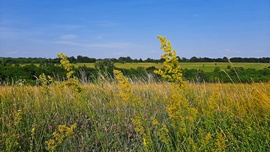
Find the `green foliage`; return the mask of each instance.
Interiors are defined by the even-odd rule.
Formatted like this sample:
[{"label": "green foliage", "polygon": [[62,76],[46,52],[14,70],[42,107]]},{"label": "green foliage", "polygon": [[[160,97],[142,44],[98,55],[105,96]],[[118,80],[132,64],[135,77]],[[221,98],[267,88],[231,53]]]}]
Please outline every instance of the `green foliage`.
[{"label": "green foliage", "polygon": [[220,72],[221,70],[219,66],[216,66],[214,70],[214,72]]},{"label": "green foliage", "polygon": [[[237,67],[232,67],[229,69],[220,69],[220,71],[213,72],[206,72],[200,69],[182,69],[183,79],[192,82],[221,82],[228,83],[232,82],[236,83],[241,82],[241,83],[260,82],[266,82],[270,81],[270,68],[260,69],[256,70],[252,68],[244,69],[239,70]],[[16,67],[14,65],[0,66],[0,83],[9,84],[14,84],[19,81],[24,80],[26,84],[35,85],[37,84],[36,79],[39,75],[43,73],[56,79],[61,80],[65,78],[67,73],[63,67],[56,65],[37,66],[32,64],[33,65],[28,65]],[[84,82],[94,82],[99,76],[101,72],[104,75],[109,75],[110,78],[113,74],[113,69],[107,69],[107,72],[99,70],[85,66],[81,66],[74,69],[74,76],[81,80],[88,80]],[[154,71],[158,69],[154,66],[149,67],[125,68],[124,69],[114,68],[121,70],[125,76],[129,77],[134,80],[145,79],[151,74],[155,79]],[[158,81],[157,79],[154,81]]]},{"label": "green foliage", "polygon": [[100,71],[105,71],[105,72],[109,70],[113,70],[115,68],[114,64],[112,60],[107,59],[105,60],[100,60],[96,61],[94,66],[96,67],[94,68]]}]

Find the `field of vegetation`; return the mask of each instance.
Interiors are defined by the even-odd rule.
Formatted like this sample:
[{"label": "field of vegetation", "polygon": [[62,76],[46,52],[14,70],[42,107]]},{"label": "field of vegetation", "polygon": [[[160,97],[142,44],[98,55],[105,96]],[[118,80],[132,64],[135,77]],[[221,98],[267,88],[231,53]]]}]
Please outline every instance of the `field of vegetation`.
[{"label": "field of vegetation", "polygon": [[[270,63],[236,63],[216,62],[218,63],[210,62],[180,62],[179,65],[181,66],[183,79],[189,82],[196,82],[200,83],[204,82],[211,83],[219,82],[226,83],[253,83],[266,82],[270,81]],[[93,63],[78,63],[74,64],[72,69],[75,71],[74,75],[83,83],[95,82],[101,75],[110,78],[114,77],[113,70],[117,69],[124,73],[124,75],[132,79],[131,81],[141,79],[146,80],[150,78],[153,81],[158,81],[162,80],[154,71],[163,67],[163,63],[124,63],[126,64],[119,63],[115,63],[109,60],[100,60]],[[39,83],[37,79],[38,76],[44,73],[44,74],[61,80],[66,74],[66,70],[59,64],[17,64],[18,65],[10,64],[4,65],[0,63],[0,85],[11,85],[22,82],[25,84],[35,85]]]},{"label": "field of vegetation", "polygon": [[[252,69],[259,70],[270,67],[270,63],[245,63],[239,62],[235,63],[223,62],[180,62],[179,64],[182,68],[191,69],[199,69],[205,72],[212,72],[214,71],[216,67],[218,67],[224,70],[229,68],[227,67],[234,67],[239,68],[241,67],[245,69]],[[120,63],[115,63],[115,67],[120,68],[127,69],[131,69],[131,68],[135,69],[139,67],[149,68],[150,67],[162,68],[162,64],[160,63],[149,63],[145,62],[147,63],[124,63],[126,64]],[[85,66],[90,68],[94,68],[95,67],[95,63],[77,63],[76,62],[75,67]]]},{"label": "field of vegetation", "polygon": [[0,142],[0,151],[269,151],[270,147],[270,82],[245,84],[241,83],[198,83],[188,83],[182,79],[182,73],[176,57],[176,52],[172,50],[170,42],[163,37],[159,36],[165,54],[161,57],[165,59],[161,69],[154,71],[165,80],[158,82],[148,80],[134,81],[124,76],[120,70],[113,70],[114,78],[97,77],[96,83],[83,84],[74,75],[75,71],[72,70],[72,66],[65,55],[61,53],[57,56],[61,59],[61,63],[66,72],[65,78],[60,81],[48,75],[42,74],[38,77],[39,85],[33,86],[17,83],[12,86],[0,86],[0,125],[1,129]]}]

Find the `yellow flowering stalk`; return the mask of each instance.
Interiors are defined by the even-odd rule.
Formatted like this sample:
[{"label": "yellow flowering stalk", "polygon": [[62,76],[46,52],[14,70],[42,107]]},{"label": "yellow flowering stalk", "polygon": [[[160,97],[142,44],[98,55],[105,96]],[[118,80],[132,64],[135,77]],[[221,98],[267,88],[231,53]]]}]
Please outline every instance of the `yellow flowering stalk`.
[{"label": "yellow flowering stalk", "polygon": [[82,89],[79,83],[79,82],[78,78],[74,77],[72,77],[74,73],[75,73],[73,69],[73,65],[69,62],[68,57],[68,56],[62,53],[57,54],[57,57],[62,59],[60,61],[61,64],[67,72],[67,76],[66,74],[68,80],[63,82],[61,85],[61,87],[66,86],[70,88],[71,89],[76,92],[80,92]]},{"label": "yellow flowering stalk", "polygon": [[211,133],[209,132],[208,132],[205,138],[205,144],[208,145],[209,144],[212,137]]},{"label": "yellow flowering stalk", "polygon": [[196,142],[194,141],[192,137],[188,137],[188,141],[187,139],[188,143],[188,150],[186,151],[198,151],[198,147]]},{"label": "yellow flowering stalk", "polygon": [[200,149],[199,147],[200,151],[204,151],[208,149],[208,150],[212,147],[210,146],[212,138],[212,135],[209,131],[208,133],[204,132],[205,133],[201,134],[202,137],[200,141]]},{"label": "yellow flowering stalk", "polygon": [[121,90],[118,96],[122,98],[122,99],[127,105],[131,104],[134,109],[133,110],[135,117],[130,119],[134,127],[134,130],[142,136],[142,140],[144,147],[145,151],[152,150],[153,150],[153,142],[151,138],[151,131],[150,131],[148,126],[146,126],[146,120],[143,118],[141,112],[140,114],[140,110],[144,107],[142,107],[142,102],[141,98],[140,98],[133,93],[132,92],[131,87],[129,83],[129,79],[124,77],[121,71],[115,70],[114,71],[115,76],[118,81],[118,86],[119,86]]},{"label": "yellow flowering stalk", "polygon": [[184,140],[188,139],[189,147],[194,150],[197,149],[197,146],[193,140],[193,139],[186,137],[191,133],[195,126],[195,121],[197,117],[198,112],[197,108],[191,107],[189,101],[185,98],[183,90],[186,85],[182,78],[182,72],[176,53],[176,51],[172,49],[171,42],[162,36],[158,36],[161,44],[161,49],[166,53],[161,56],[165,61],[163,63],[163,68],[155,71],[154,72],[170,82],[171,89],[170,100],[166,104],[166,110],[171,121],[170,125],[174,130],[174,134],[171,136],[174,136],[176,140],[173,142],[176,152],[181,147],[180,143]]},{"label": "yellow flowering stalk", "polygon": [[53,82],[54,81],[52,77],[50,76],[46,76],[43,72],[40,76],[39,74],[38,80],[41,84],[43,87],[48,85],[48,84]]},{"label": "yellow flowering stalk", "polygon": [[216,132],[217,136],[217,138],[215,144],[215,151],[224,151],[226,147],[226,142],[225,137],[221,134],[223,133]]},{"label": "yellow flowering stalk", "polygon": [[209,118],[214,118],[214,114],[220,110],[218,105],[219,97],[218,91],[219,92],[217,88],[214,88],[214,89],[211,96],[210,97],[207,103],[203,105],[205,106],[202,107],[202,112]]},{"label": "yellow flowering stalk", "polygon": [[163,69],[156,70],[154,71],[157,75],[158,74],[165,79],[166,79],[171,82],[175,82],[181,85],[183,85],[182,75],[182,71],[180,66],[179,63],[178,59],[176,55],[176,51],[172,49],[171,42],[164,37],[160,36],[157,37],[160,39],[161,45],[161,49],[166,53],[164,54],[160,57],[166,60],[163,63]]},{"label": "yellow flowering stalk", "polygon": [[131,91],[131,87],[129,83],[129,79],[124,77],[121,71],[117,70],[114,70],[114,72],[115,76],[118,81],[118,86],[120,87],[121,91],[118,95],[120,97],[126,102],[128,102],[133,99],[131,99],[132,94]]},{"label": "yellow flowering stalk", "polygon": [[148,127],[145,128],[145,133],[143,135],[143,143],[145,151],[153,151],[154,149],[153,141],[152,141],[150,128]]},{"label": "yellow flowering stalk", "polygon": [[82,88],[78,79],[79,78],[73,77],[75,78],[72,78],[66,81],[63,81],[61,85],[59,86],[62,87],[66,86],[75,92],[77,92],[77,93],[82,91]]},{"label": "yellow flowering stalk", "polygon": [[67,72],[66,77],[67,75],[67,80],[63,81],[62,83],[54,80],[51,76],[47,76],[43,73],[39,76],[38,80],[44,88],[49,84],[51,84],[60,88],[61,89],[66,86],[76,92],[81,92],[82,88],[81,89],[80,83],[77,77],[72,77],[72,76],[75,72],[73,70],[73,66],[69,61],[67,58],[68,58],[68,56],[62,53],[56,55],[58,56],[56,57],[61,58],[60,62],[61,64]]},{"label": "yellow flowering stalk", "polygon": [[166,124],[164,123],[160,124],[155,118],[156,117],[151,116],[153,117],[151,117],[152,125],[157,128],[156,133],[158,137],[159,140],[165,144],[167,151],[172,151],[171,145],[172,147],[171,140],[169,134],[169,129],[168,129]]},{"label": "yellow flowering stalk", "polygon": [[14,122],[14,126],[16,126],[21,122],[22,118],[22,112],[23,111],[19,110],[15,112]]},{"label": "yellow flowering stalk", "polygon": [[130,84],[129,83],[129,79],[124,77],[121,71],[117,70],[114,70],[114,72],[115,76],[118,81],[118,86],[119,86],[121,90],[118,95],[118,96],[122,98],[122,100],[126,103],[131,103],[133,107],[136,107],[141,106],[141,99],[134,94],[132,93]]},{"label": "yellow flowering stalk", "polygon": [[[193,108],[190,108],[189,105],[188,101],[182,94],[182,90],[180,89],[184,86],[184,82],[182,79],[182,72],[178,59],[176,55],[176,51],[172,49],[171,42],[164,37],[162,36],[158,36],[162,45],[161,48],[166,53],[160,57],[166,60],[163,63],[163,69],[161,69],[154,71],[155,73],[160,75],[171,82],[175,82],[171,85],[172,94],[171,95],[171,102],[170,102],[166,105],[166,109],[168,113],[168,114],[173,121],[175,121],[179,120],[182,115],[183,114],[188,116],[184,117],[184,119],[186,119],[190,121],[190,122],[194,122],[194,118],[193,117],[197,115],[197,110]],[[183,113],[183,109],[187,112],[191,111],[195,113],[188,115],[186,114],[188,113]]]},{"label": "yellow flowering stalk", "polygon": [[75,135],[74,131],[77,125],[75,122],[74,124],[70,126],[72,127],[68,127],[65,125],[59,125],[58,127],[58,131],[56,131],[53,133],[54,139],[50,139],[49,141],[45,141],[46,146],[47,144],[46,150],[50,151],[54,151],[57,147],[61,145],[64,140],[72,137]]},{"label": "yellow flowering stalk", "polygon": [[166,110],[169,116],[172,121],[172,124],[170,124],[174,127],[178,127],[178,131],[182,134],[184,134],[188,131],[190,131],[193,129],[194,123],[197,117],[198,111],[196,108],[190,106],[188,100],[183,96],[183,92],[182,92],[179,87],[177,90],[176,84],[172,86],[171,101],[166,104]]},{"label": "yellow flowering stalk", "polygon": [[73,69],[73,65],[71,64],[67,58],[68,58],[68,56],[62,53],[62,52],[58,54],[57,53],[57,57],[61,59],[60,62],[61,64],[68,73],[67,72],[67,77],[68,79],[72,77],[71,76],[75,73],[72,69]]},{"label": "yellow flowering stalk", "polygon": [[153,142],[151,138],[151,132],[149,128],[149,127],[144,126],[143,123],[144,119],[140,116],[136,116],[136,118],[131,118],[132,123],[134,127],[134,130],[142,136],[143,145],[145,150],[146,151],[153,150]]}]

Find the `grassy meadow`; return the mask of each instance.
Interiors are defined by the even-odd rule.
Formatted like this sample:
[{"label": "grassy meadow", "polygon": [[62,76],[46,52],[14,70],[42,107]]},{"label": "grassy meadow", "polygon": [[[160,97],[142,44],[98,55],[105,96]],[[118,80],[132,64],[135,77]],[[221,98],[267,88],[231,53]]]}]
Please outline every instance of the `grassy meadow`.
[{"label": "grassy meadow", "polygon": [[[251,68],[257,70],[267,68],[270,66],[270,63],[243,63],[239,62],[235,63],[223,62],[180,62],[179,64],[182,68],[193,69],[199,69],[205,72],[213,72],[215,68],[217,66],[224,70],[228,68],[228,66],[233,67],[242,67],[245,69]],[[115,63],[114,65],[118,68],[128,69],[133,68],[135,69],[139,67],[143,67],[146,68],[154,66],[154,67],[158,68],[162,68],[164,66],[160,63],[124,63],[126,64],[120,63]],[[94,68],[94,63],[78,63],[74,64],[75,67],[84,66]]]},{"label": "grassy meadow", "polygon": [[[8,152],[29,151],[59,151],[63,152],[70,151],[167,151],[259,151],[270,151],[270,82],[262,83],[239,84],[229,83],[188,83],[182,80],[181,68],[176,57],[176,52],[171,50],[171,44],[164,38],[159,36],[165,54],[161,57],[165,59],[161,69],[154,71],[165,80],[160,82],[142,80],[132,81],[128,78],[123,76],[122,72],[114,69],[114,78],[105,79],[101,77],[93,83],[81,83],[78,78],[73,76],[74,72],[66,56],[62,53],[58,54],[61,64],[67,72],[65,79],[58,81],[51,77],[43,74],[38,77],[39,85],[33,86],[17,83],[12,86],[0,86],[0,151]],[[133,64],[123,64],[124,67]],[[205,63],[205,68],[209,66]]]},{"label": "grassy meadow", "polygon": [[[99,84],[86,84],[81,86],[82,91],[78,92],[67,86],[62,87],[58,85],[44,86],[8,86],[0,87],[1,114],[0,121],[1,126],[0,147],[1,151],[125,151],[249,151],[269,151],[270,142],[270,83],[259,84],[187,84],[182,90],[178,90],[177,94],[172,94],[173,90],[169,83],[129,83],[134,99],[138,100],[139,105],[133,105],[119,95],[123,91],[116,81],[107,82],[101,79]],[[181,103],[170,112],[169,106],[176,99]],[[178,117],[170,117],[171,112]]]}]

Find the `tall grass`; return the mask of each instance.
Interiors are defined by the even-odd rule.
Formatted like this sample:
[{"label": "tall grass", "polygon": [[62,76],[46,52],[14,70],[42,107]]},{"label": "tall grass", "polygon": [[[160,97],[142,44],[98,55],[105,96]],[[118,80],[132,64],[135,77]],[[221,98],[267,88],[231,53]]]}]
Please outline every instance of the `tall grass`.
[{"label": "tall grass", "polygon": [[[59,125],[65,125],[69,127],[75,123],[78,125],[74,130],[75,136],[68,138],[55,149],[57,151],[82,151],[93,150],[100,151],[104,150],[119,151],[131,150],[140,151],[144,149],[143,142],[143,133],[147,134],[150,143],[149,150],[165,150],[169,151],[180,150],[190,151],[191,150],[208,151],[212,150],[241,151],[267,151],[270,147],[270,131],[269,127],[270,113],[270,83],[260,84],[188,84],[180,93],[183,99],[187,101],[189,108],[195,108],[197,111],[196,117],[190,114],[192,111],[184,110],[179,114],[184,121],[180,120],[182,124],[174,128],[173,121],[166,111],[166,107],[167,101],[171,99],[170,95],[172,91],[170,85],[166,83],[136,84],[131,84],[133,94],[140,97],[142,101],[139,109],[128,105],[117,95],[120,91],[117,83],[104,83],[102,84],[90,84],[82,86],[84,92],[78,93],[67,87],[61,88],[54,86],[46,88],[42,87],[24,86],[8,86],[0,88],[1,111],[1,131],[0,146],[2,151],[27,151],[31,149],[34,151],[44,151],[48,145],[44,143],[53,138],[53,133],[56,132]],[[138,133],[132,120],[137,118],[136,116],[144,117],[139,122],[143,129],[142,134]],[[182,129],[183,133],[176,137],[177,129]],[[193,118],[194,120],[188,121]]]}]

